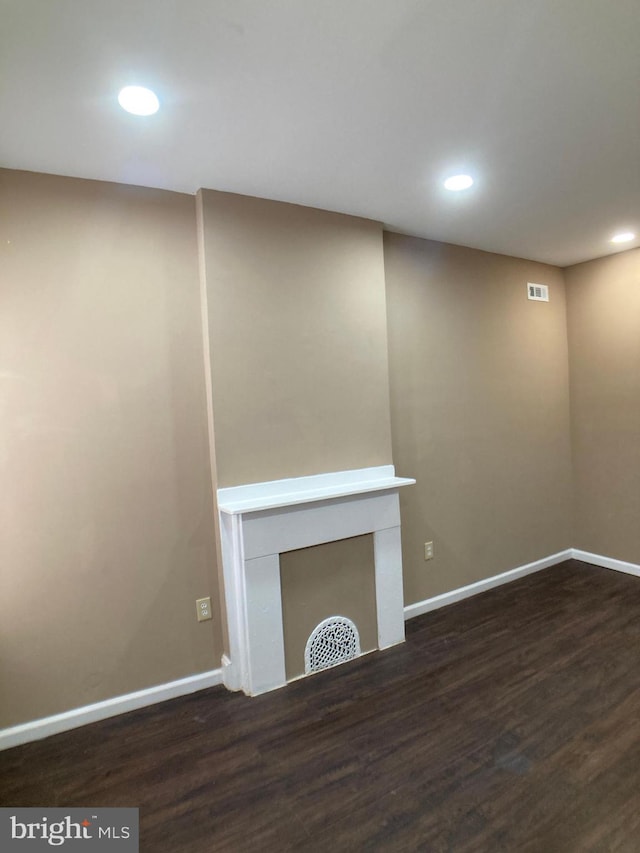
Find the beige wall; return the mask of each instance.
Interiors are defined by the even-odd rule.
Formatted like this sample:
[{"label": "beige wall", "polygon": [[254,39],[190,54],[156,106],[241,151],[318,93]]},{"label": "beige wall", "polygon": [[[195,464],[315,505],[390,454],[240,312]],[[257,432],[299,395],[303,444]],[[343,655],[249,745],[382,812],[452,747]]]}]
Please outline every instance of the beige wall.
[{"label": "beige wall", "polygon": [[[205,190],[198,197],[207,352],[203,355],[194,198],[145,189],[0,170],[0,727],[18,723],[220,666],[222,646],[211,477],[217,463],[220,486],[394,462],[399,473],[419,480],[401,493],[406,602],[417,601],[573,546],[640,563],[640,278],[638,250],[568,269],[572,418],[570,431],[567,335],[563,273],[554,267],[387,233],[377,223],[309,208]],[[302,649],[315,623],[339,610],[362,628],[364,649],[375,646],[375,607],[370,536],[283,555],[282,574],[289,676],[302,672]],[[216,620],[198,625],[194,616],[195,598],[212,594]],[[550,284],[549,305],[526,300],[526,281]],[[572,531],[571,434],[576,497],[575,536]],[[211,407],[207,418],[203,358],[210,375]],[[436,559],[424,562],[423,542],[434,540]],[[215,417],[215,454],[209,455],[207,432]]]},{"label": "beige wall", "polygon": [[589,552],[640,564],[640,249],[630,251],[575,266],[565,270],[568,299],[568,320],[571,390],[572,437],[575,492],[574,546]]},{"label": "beige wall", "polygon": [[220,487],[391,463],[382,227],[378,223],[310,208],[207,190],[200,192],[202,237],[206,274],[213,403],[219,483]]},{"label": "beige wall", "polygon": [[208,460],[199,302],[194,198],[171,193],[3,170],[0,174],[0,629],[0,726],[15,724],[219,666],[219,642],[211,622],[196,623],[195,598],[216,593],[211,484]]},{"label": "beige wall", "polygon": [[304,651],[309,635],[323,619],[338,615],[351,619],[358,627],[362,652],[377,648],[377,630],[373,538],[371,534],[284,553],[280,556],[286,671],[288,680],[304,673]]},{"label": "beige wall", "polygon": [[[565,298],[562,271],[549,266],[394,234],[385,234],[391,401],[394,459],[398,474],[417,477],[417,485],[401,491],[403,554],[406,603],[414,602],[543,557],[571,546],[571,487]],[[525,294],[528,280],[550,285],[550,303],[530,302]],[[435,560],[424,562],[424,542],[434,540]]]}]

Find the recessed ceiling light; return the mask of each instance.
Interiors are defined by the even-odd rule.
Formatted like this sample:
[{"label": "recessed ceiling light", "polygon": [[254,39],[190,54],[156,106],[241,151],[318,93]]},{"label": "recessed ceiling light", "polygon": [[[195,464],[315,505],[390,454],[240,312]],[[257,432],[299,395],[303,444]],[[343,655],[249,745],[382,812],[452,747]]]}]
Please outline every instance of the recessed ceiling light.
[{"label": "recessed ceiling light", "polygon": [[611,238],[610,242],[615,243],[623,243],[631,241],[635,238],[635,234],[632,232],[623,232],[615,235]]},{"label": "recessed ceiling light", "polygon": [[447,190],[454,191],[458,191],[466,189],[472,186],[474,182],[472,177],[464,174],[456,175],[450,177],[444,181],[444,185]]},{"label": "recessed ceiling light", "polygon": [[159,107],[159,101],[155,93],[147,88],[139,86],[126,86],[118,93],[118,101],[121,107],[128,112],[136,115],[145,116],[151,115],[158,111]]}]

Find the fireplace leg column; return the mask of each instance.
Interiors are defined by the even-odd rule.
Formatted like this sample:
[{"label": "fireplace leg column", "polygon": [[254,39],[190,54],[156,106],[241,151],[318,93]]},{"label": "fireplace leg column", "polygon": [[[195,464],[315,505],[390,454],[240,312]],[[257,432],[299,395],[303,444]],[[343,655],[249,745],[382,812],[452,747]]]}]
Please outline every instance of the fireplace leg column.
[{"label": "fireplace leg column", "polygon": [[243,561],[246,589],[246,617],[245,621],[248,665],[247,670],[248,682],[245,687],[245,692],[255,695],[284,686],[286,682],[279,555],[273,554]]},{"label": "fireplace leg column", "polygon": [[382,649],[403,642],[405,637],[401,542],[401,528],[398,526],[374,532],[375,579],[378,634],[378,647]]}]

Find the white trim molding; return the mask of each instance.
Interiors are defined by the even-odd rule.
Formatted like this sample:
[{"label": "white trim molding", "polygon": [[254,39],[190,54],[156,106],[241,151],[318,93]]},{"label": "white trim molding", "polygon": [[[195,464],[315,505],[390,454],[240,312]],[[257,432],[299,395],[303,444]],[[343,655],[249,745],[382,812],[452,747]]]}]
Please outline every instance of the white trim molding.
[{"label": "white trim molding", "polygon": [[405,621],[439,608],[444,607],[493,588],[516,580],[547,568],[572,558],[583,559],[575,556],[576,552],[571,548],[527,564],[455,589],[422,601],[411,604],[404,607]]},{"label": "white trim molding", "polygon": [[222,684],[222,671],[218,669],[193,675],[164,684],[155,686],[64,712],[58,714],[0,730],[0,750],[4,750],[128,712]]},{"label": "white trim molding", "polygon": [[640,577],[640,565],[604,556],[591,553],[578,549],[571,549],[571,557],[576,560],[601,567]]},{"label": "white trim molding", "polygon": [[[233,683],[233,677],[238,675],[226,654],[222,659],[222,668],[194,675],[43,718],[0,730],[0,751],[4,750],[128,712],[225,683],[232,690],[241,689],[241,683]],[[536,561],[404,607],[404,620],[408,620],[550,567],[570,559],[640,577],[640,565],[576,549],[570,548]],[[381,646],[390,645],[402,640],[391,635]],[[399,538],[399,530],[392,529],[392,535]],[[382,536],[389,536],[390,532],[384,529]]]}]

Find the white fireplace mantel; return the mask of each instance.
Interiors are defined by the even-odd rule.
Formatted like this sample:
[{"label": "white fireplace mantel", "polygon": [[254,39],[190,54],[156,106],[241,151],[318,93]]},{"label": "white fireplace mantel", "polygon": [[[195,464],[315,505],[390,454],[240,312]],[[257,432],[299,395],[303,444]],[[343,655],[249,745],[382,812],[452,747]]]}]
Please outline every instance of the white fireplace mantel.
[{"label": "white fireplace mantel", "polygon": [[375,582],[379,649],[404,641],[402,567],[398,489],[416,481],[395,476],[394,467],[390,465],[218,489],[217,493],[222,539],[223,568],[229,637],[229,656],[223,660],[223,676],[227,688],[255,695],[283,686],[286,682],[282,617],[279,553],[369,533],[374,537]]}]

